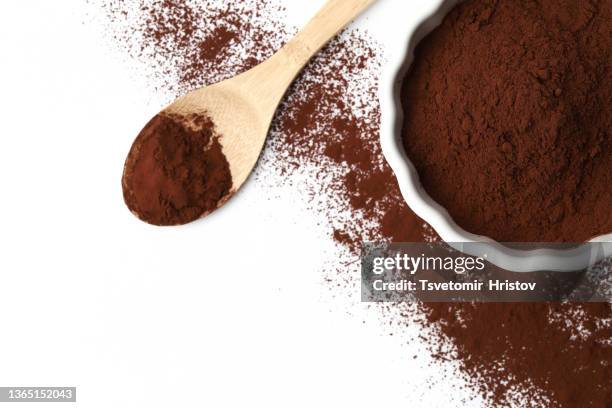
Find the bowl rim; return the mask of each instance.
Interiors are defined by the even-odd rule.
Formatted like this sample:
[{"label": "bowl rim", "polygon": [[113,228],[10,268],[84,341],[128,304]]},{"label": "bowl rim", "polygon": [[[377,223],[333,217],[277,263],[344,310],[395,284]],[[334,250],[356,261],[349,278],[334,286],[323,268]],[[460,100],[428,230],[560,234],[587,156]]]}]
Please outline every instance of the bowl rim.
[{"label": "bowl rim", "polygon": [[[433,3],[433,11],[414,28],[399,35],[406,35],[406,41],[398,41],[397,47],[403,44],[403,49],[385,50],[386,60],[382,68],[379,95],[381,107],[380,139],[383,154],[396,176],[402,196],[412,211],[435,230],[441,239],[458,250],[463,251],[473,256],[480,256],[486,252],[488,260],[497,266],[515,272],[555,271],[562,272],[571,272],[587,268],[612,254],[612,233],[601,235],[570,249],[542,249],[524,250],[512,249],[486,236],[473,234],[465,230],[455,222],[446,209],[433,200],[421,185],[417,171],[405,152],[401,138],[403,119],[403,112],[400,96],[402,82],[414,58],[414,48],[424,37],[441,24],[444,17],[457,4],[464,0],[439,0]],[[472,244],[465,248],[464,243]]]}]

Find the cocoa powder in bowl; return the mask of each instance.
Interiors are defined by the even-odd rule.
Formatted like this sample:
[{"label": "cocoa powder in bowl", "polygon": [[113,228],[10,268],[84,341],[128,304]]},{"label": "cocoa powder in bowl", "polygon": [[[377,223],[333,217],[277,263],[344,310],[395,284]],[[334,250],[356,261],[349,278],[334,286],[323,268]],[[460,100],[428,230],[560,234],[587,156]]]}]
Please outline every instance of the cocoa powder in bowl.
[{"label": "cocoa powder in bowl", "polygon": [[609,133],[612,123],[612,80],[610,74],[612,43],[612,0],[470,0],[457,5],[438,27],[417,46],[414,61],[404,81],[402,97],[405,120],[403,130],[404,145],[426,191],[437,202],[447,209],[454,220],[467,231],[487,236],[502,242],[580,242],[612,231],[612,185],[609,178],[612,173],[612,141]]}]

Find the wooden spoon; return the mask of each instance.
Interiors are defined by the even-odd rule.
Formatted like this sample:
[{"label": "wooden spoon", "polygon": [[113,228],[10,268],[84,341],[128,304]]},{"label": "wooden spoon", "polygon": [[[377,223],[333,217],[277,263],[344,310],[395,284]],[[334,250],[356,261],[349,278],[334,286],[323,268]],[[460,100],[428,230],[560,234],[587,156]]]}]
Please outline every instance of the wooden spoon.
[{"label": "wooden spoon", "polygon": [[[204,115],[212,120],[220,145],[229,165],[233,187],[211,208],[203,210],[201,214],[176,221],[171,224],[182,224],[204,216],[218,208],[240,188],[254,168],[265,142],[270,125],[277,107],[289,86],[308,61],[340,30],[377,0],[329,0],[305,27],[288,43],[269,59],[254,68],[228,80],[209,86],[195,90],[181,97],[163,110],[160,114],[175,117],[190,117],[194,115]],[[141,150],[135,143],[128,157],[124,174],[124,194],[129,207],[138,216],[144,220],[150,222],[137,208],[130,204],[126,191],[126,176],[130,162],[135,162],[140,159]],[[153,224],[170,225],[160,221]]]}]

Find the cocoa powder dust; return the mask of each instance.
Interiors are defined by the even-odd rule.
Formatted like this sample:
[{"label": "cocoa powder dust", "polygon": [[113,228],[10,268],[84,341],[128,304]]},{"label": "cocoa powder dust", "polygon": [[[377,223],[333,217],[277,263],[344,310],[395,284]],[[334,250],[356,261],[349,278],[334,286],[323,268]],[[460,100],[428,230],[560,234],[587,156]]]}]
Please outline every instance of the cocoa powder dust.
[{"label": "cocoa powder dust", "polygon": [[[409,210],[403,200],[393,173],[384,160],[379,142],[379,106],[376,93],[382,51],[366,33],[350,30],[337,38],[312,61],[292,86],[277,113],[268,141],[266,162],[258,166],[283,174],[283,183],[293,183],[300,172],[311,172],[314,182],[295,181],[296,189],[307,189],[312,199],[312,208],[327,219],[329,233],[355,262],[359,260],[358,247],[363,240],[404,242],[436,240],[435,233]],[[606,407],[612,404],[609,387],[612,346],[611,310],[608,304],[440,304],[420,304],[419,313],[404,305],[388,305],[400,310],[404,317],[394,324],[419,324],[434,357],[440,361],[454,360],[489,406]],[[146,63],[144,70],[154,69],[151,81],[158,90],[167,91],[175,96],[197,87],[219,81],[247,69],[269,56],[285,42],[293,29],[283,24],[279,6],[271,0],[185,2],[168,0],[138,0],[129,2],[107,0],[102,2],[109,18],[109,30],[131,56]],[[338,274],[351,274],[348,267],[337,266]],[[317,203],[322,195],[330,198],[323,206]]]}]

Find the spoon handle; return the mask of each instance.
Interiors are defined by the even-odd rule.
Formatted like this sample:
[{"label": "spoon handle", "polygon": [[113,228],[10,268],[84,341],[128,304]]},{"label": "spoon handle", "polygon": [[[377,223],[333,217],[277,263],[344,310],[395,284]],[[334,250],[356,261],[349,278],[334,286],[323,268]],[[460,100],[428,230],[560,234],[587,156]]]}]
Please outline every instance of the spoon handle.
[{"label": "spoon handle", "polygon": [[377,0],[328,0],[326,3],[301,31],[273,56],[263,63],[239,77],[238,82],[243,89],[249,89],[252,95],[257,95],[257,104],[262,111],[268,111],[270,119],[282,97],[293,80],[312,57],[336,34]]},{"label": "spoon handle", "polygon": [[287,53],[292,57],[295,68],[299,71],[310,59],[315,54],[335,35],[343,28],[372,4],[377,0],[329,0],[310,21],[281,51]]}]

